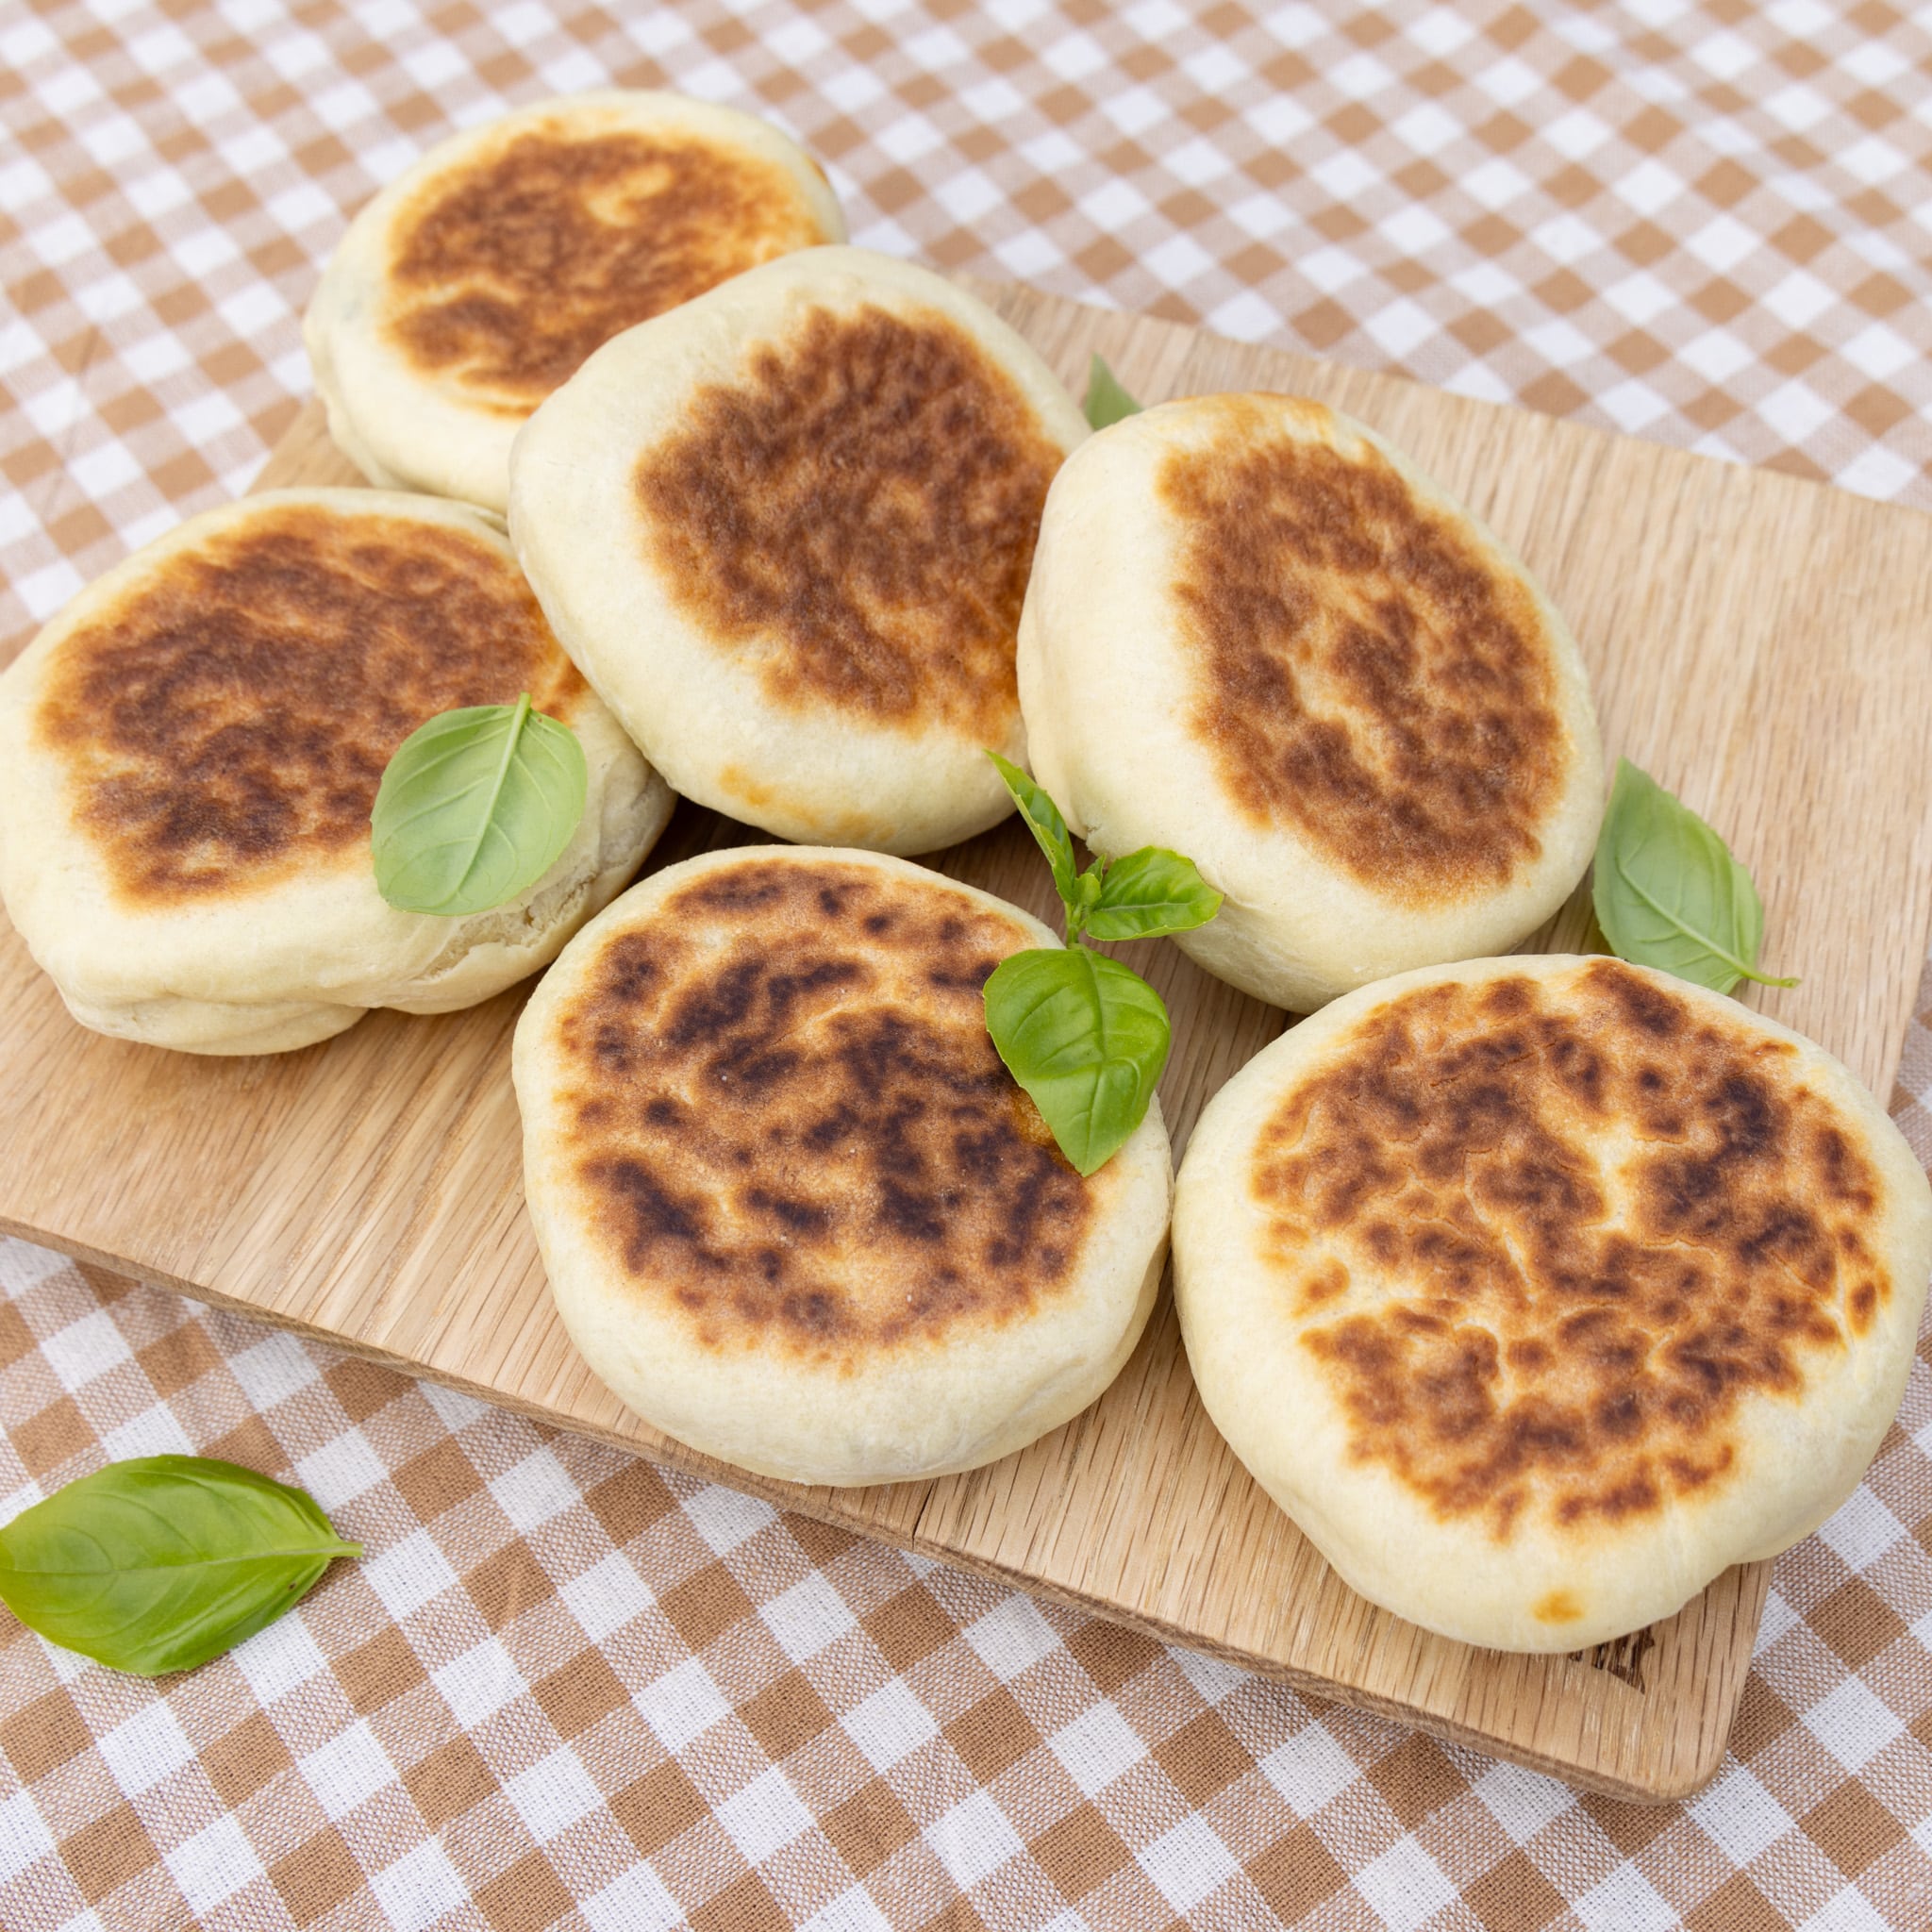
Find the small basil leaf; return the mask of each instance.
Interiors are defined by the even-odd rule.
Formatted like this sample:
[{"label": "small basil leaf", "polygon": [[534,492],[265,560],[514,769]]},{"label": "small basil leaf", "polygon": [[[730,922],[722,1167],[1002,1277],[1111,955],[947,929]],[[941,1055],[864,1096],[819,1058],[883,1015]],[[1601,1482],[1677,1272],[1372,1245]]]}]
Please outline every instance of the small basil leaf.
[{"label": "small basil leaf", "polygon": [[1072,943],[1087,927],[1094,909],[1102,902],[1105,861],[1097,860],[1075,878],[1074,894],[1066,904],[1068,942]]},{"label": "small basil leaf", "polygon": [[223,1461],[165,1454],[109,1464],[21,1512],[0,1531],[0,1598],[20,1621],[54,1642],[120,1670],[149,1676],[190,1668],[230,1649],[280,1616],[307,1593],[336,1557],[360,1557],[361,1545],[341,1541],[313,1499],[249,1470]]},{"label": "small basil leaf", "polygon": [[1071,914],[1076,898],[1074,858],[1068,827],[1055,802],[1025,772],[991,750],[987,754],[999,772],[1023,818],[1048,860],[1058,894]]},{"label": "small basil leaf", "polygon": [[1141,406],[1121,384],[1104,358],[1096,353],[1091,357],[1089,380],[1083,409],[1091,428],[1100,430],[1141,411]]},{"label": "small basil leaf", "polygon": [[1777,987],[1796,985],[1796,979],[1769,977],[1756,970],[1765,924],[1762,904],[1750,874],[1710,825],[1629,761],[1621,759],[1597,845],[1592,893],[1598,922],[1614,954],[1631,962],[1655,967],[1720,992],[1728,993],[1742,977]]},{"label": "small basil leaf", "polygon": [[371,816],[375,883],[385,900],[403,910],[455,916],[485,911],[515,898],[541,878],[567,845],[583,813],[587,792],[587,762],[575,733],[563,723],[533,710],[526,693],[515,705],[461,708],[435,715],[402,742],[385,769]]},{"label": "small basil leaf", "polygon": [[1167,1058],[1171,1032],[1165,1006],[1151,987],[1120,962],[1077,944],[1060,949],[1035,949],[1010,955],[993,971],[984,990],[989,1030],[1002,1059],[1038,1107],[1062,1153],[1083,1176],[1091,1174],[1128,1139],[1143,1119]]},{"label": "small basil leaf", "polygon": [[1085,930],[1096,941],[1110,941],[1152,937],[1192,930],[1214,918],[1223,897],[1205,882],[1191,860],[1169,849],[1148,846],[1109,862],[1097,905],[1085,923]]}]

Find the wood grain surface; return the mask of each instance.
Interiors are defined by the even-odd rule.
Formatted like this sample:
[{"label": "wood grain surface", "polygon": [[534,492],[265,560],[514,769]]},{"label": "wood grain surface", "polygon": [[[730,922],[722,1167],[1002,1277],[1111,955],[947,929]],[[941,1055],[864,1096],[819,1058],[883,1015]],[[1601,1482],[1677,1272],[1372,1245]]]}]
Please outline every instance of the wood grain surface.
[{"label": "wood grain surface", "polygon": [[[1445,1641],[1375,1609],[1349,1591],[1232,1458],[1195,1399],[1168,1298],[1117,1384],[1091,1410],[1024,1453],[965,1476],[867,1491],[799,1490],[712,1463],[646,1428],[583,1369],[554,1317],[523,1207],[508,1047],[521,992],[441,1019],[376,1013],[336,1040],[296,1054],[225,1061],[113,1042],[75,1025],[10,928],[0,927],[0,1225],[99,1264],[257,1315],[831,1520],[1623,1797],[1663,1799],[1690,1791],[1714,1774],[1741,1690],[1767,1582],[1765,1565],[1734,1569],[1668,1623],[1575,1658],[1507,1657]],[[1766,965],[1803,983],[1749,999],[1837,1052],[1880,1095],[1889,1093],[1924,951],[1932,881],[1932,520],[1776,475],[1731,467],[1411,385],[1009,288],[982,291],[1078,387],[1097,348],[1142,398],[1254,387],[1311,393],[1369,421],[1474,507],[1525,558],[1573,622],[1592,675],[1608,752],[1628,754],[1715,823],[1756,874],[1768,908]],[[1178,1153],[1207,1097],[1285,1024],[1282,1016],[1205,975],[1166,941],[1121,948],[1161,990],[1174,1017],[1174,1053],[1160,1092]],[[1051,885],[1024,833],[1012,823],[931,862],[1045,915]],[[357,480],[309,406],[263,472],[261,485]],[[651,865],[760,836],[684,804]],[[1589,932],[1581,896],[1535,942],[1574,950]]]}]

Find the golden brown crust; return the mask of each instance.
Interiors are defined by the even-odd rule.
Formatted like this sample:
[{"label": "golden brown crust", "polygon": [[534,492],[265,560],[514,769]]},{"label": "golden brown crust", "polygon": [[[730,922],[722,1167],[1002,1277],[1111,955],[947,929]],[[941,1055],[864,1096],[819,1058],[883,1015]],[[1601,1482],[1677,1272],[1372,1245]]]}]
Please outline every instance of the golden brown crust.
[{"label": "golden brown crust", "polygon": [[1328,1050],[1336,1058],[1295,1087],[1260,1134],[1249,1179],[1307,1347],[1324,1370],[1348,1419],[1352,1455],[1388,1469],[1444,1520],[1480,1514],[1500,1541],[1529,1507],[1577,1532],[1645,1517],[1725,1478],[1735,1462],[1734,1419],[1747,1394],[1796,1398],[1811,1357],[1840,1352],[1864,1335],[1894,1285],[1874,1249],[1885,1191],[1850,1123],[1803,1077],[1797,1048],[1741,1024],[1730,1027],[1614,959],[1601,959],[1556,988],[1527,975],[1436,984],[1379,1005]]},{"label": "golden brown crust", "polygon": [[[1221,397],[1225,422],[1210,443],[1176,449],[1165,458],[1157,486],[1183,530],[1174,594],[1191,634],[1194,697],[1189,719],[1238,808],[1257,826],[1288,825],[1379,894],[1429,906],[1503,885],[1541,854],[1541,830],[1560,796],[1571,759],[1542,616],[1529,589],[1495,566],[1442,512],[1420,501],[1396,467],[1366,441],[1343,453],[1321,439],[1338,434],[1335,417],[1317,404]],[[1307,416],[1308,438],[1285,433],[1284,406]]]},{"label": "golden brown crust", "polygon": [[939,721],[989,745],[1005,743],[1016,712],[1015,638],[1046,490],[1062,458],[1018,386],[960,325],[936,311],[902,314],[869,306],[845,315],[815,310],[785,341],[758,348],[742,378],[701,389],[691,400],[689,425],[645,454],[635,474],[645,543],[678,606],[727,648],[747,653],[770,701],[792,708],[833,708],[909,730]]},{"label": "golden brown crust", "polygon": [[370,812],[384,767],[401,741],[434,713],[459,706],[510,702],[527,689],[538,708],[566,716],[587,689],[557,646],[531,591],[502,547],[452,525],[388,516],[339,514],[313,504],[278,504],[168,558],[109,608],[65,636],[45,675],[33,728],[65,766],[75,820],[99,849],[111,890],[125,901],[151,906],[257,891],[298,869],[350,862],[367,851]]},{"label": "golden brown crust", "polygon": [[852,1364],[904,1342],[1020,1319],[1071,1280],[1092,1218],[1091,1190],[1059,1155],[1036,1109],[999,1063],[985,1028],[981,987],[999,958],[1028,941],[1020,927],[937,883],[926,889],[849,862],[757,858],[708,872],[677,891],[644,922],[608,937],[583,984],[561,1006],[553,1035],[566,1154],[595,1237],[637,1295],[683,1313],[697,1342],[713,1350],[758,1345]]},{"label": "golden brown crust", "polygon": [[526,415],[606,340],[775,256],[825,240],[800,185],[781,164],[690,135],[624,130],[583,136],[558,123],[522,132],[495,153],[435,175],[396,224],[387,302],[387,327],[408,358],[431,373],[454,375],[479,403],[511,416]]}]

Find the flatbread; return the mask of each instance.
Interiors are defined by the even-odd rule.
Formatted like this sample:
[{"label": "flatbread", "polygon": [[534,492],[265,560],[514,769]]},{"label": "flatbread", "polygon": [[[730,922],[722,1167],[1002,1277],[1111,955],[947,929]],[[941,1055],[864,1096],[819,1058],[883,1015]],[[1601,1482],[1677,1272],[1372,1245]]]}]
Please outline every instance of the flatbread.
[{"label": "flatbread", "polygon": [[1814,1044],[1724,997],[1610,958],[1524,957],[1413,972],[1346,996],[1289,1032],[1235,1076],[1203,1113],[1179,1176],[1174,1235],[1177,1305],[1191,1370],[1208,1411],[1247,1468],[1357,1591],[1406,1619],[1468,1642],[1516,1651],[1576,1650],[1671,1615],[1733,1562],[1769,1557],[1813,1529],[1855,1490],[1900,1404],[1932,1269],[1932,1190],[1899,1131],[1846,1070]]},{"label": "flatbread", "polygon": [[1058,1152],[1037,1110],[1000,1063],[985,1029],[981,986],[999,958],[1019,948],[1056,943],[1051,931],[1016,908],[914,865],[858,851],[766,846],[714,853],[655,874],[585,928],[541,984],[520,1022],[513,1054],[529,1211],[560,1317],[591,1367],[638,1415],[691,1446],[760,1474],[802,1482],[854,1485],[936,1475],[997,1459],[1070,1419],[1104,1391],[1132,1351],[1152,1307],[1164,1259],[1171,1185],[1169,1144],[1157,1104],[1119,1154],[1085,1181]]},{"label": "flatbread", "polygon": [[[0,890],[15,926],[81,1024],[118,1037],[206,1053],[250,1053],[297,1048],[344,1029],[375,1005],[430,1013],[473,1005],[537,969],[630,877],[667,820],[674,800],[558,649],[500,530],[475,509],[432,499],[354,489],[266,491],[192,519],[107,574],[51,622],[0,681]],[[432,715],[462,705],[513,702],[521,691],[576,731],[590,770],[587,807],[576,833],[546,875],[510,905],[461,919],[401,912],[380,899],[372,870],[369,813],[385,764],[404,737]]]},{"label": "flatbread", "polygon": [[1023,755],[1013,644],[1041,506],[1057,467],[1087,431],[1083,417],[1037,355],[985,307],[930,272],[858,249],[826,247],[784,257],[616,339],[530,420],[512,459],[511,538],[564,647],[676,791],[783,838],[913,854],[953,843],[995,823],[1011,805],[984,751]]},{"label": "flatbread", "polygon": [[328,264],[305,322],[305,340],[334,439],[374,483],[423,490],[504,509],[510,445],[524,419],[605,340],[786,250],[844,240],[843,219],[821,169],[776,127],[736,110],[661,92],[605,91],[542,101],[441,142],[360,211]]},{"label": "flatbread", "polygon": [[1519,562],[1483,525],[1371,431],[1319,404],[1285,395],[1201,396],[1153,408],[1098,435],[1065,466],[1050,492],[1020,632],[1019,680],[1033,772],[1095,849],[1112,857],[1152,842],[1188,853],[1227,901],[1216,921],[1178,941],[1204,967],[1257,997],[1300,1012],[1386,974],[1437,961],[1506,952],[1557,909],[1588,868],[1604,803],[1601,749],[1584,670],[1567,626]]}]

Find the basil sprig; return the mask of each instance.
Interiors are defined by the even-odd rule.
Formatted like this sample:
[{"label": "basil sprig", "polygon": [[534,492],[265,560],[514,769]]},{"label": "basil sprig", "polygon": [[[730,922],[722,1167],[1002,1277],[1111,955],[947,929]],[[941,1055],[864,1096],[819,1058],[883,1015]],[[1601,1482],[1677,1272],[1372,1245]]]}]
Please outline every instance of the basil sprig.
[{"label": "basil sprig", "polygon": [[375,883],[384,900],[403,910],[463,916],[489,910],[516,897],[537,882],[563,852],[583,814],[589,784],[582,746],[568,725],[533,709],[526,692],[515,704],[461,708],[433,716],[403,741],[385,769],[371,815]]},{"label": "basil sprig", "polygon": [[1628,760],[1620,760],[1596,851],[1592,893],[1597,920],[1613,952],[1624,960],[1657,968],[1724,994],[1741,979],[1788,988],[1798,980],[1772,977],[1757,971],[1764,926],[1763,906],[1751,876],[1712,826]]},{"label": "basil sprig", "polygon": [[338,1539],[323,1510],[307,1495],[230,1462],[164,1454],[109,1464],[25,1509],[0,1530],[0,1598],[19,1620],[50,1641],[118,1670],[151,1676],[193,1667],[227,1650],[277,1619],[309,1591],[334,1557],[361,1556],[361,1545]]},{"label": "basil sprig", "polygon": [[1095,352],[1091,358],[1089,379],[1083,410],[1091,426],[1097,431],[1141,411],[1141,405],[1124,389],[1103,358]]},{"label": "basil sprig", "polygon": [[1047,861],[1066,912],[1067,945],[1028,950],[1008,956],[988,978],[984,995],[989,1031],[1002,1060],[1038,1107],[1061,1151],[1083,1176],[1093,1174],[1128,1139],[1143,1119],[1169,1053],[1170,1024],[1165,1006],[1150,985],[1119,961],[1092,951],[1082,941],[1148,938],[1193,929],[1213,918],[1223,901],[1186,857],[1152,846],[1078,871],[1065,821],[1049,795],[1018,767],[990,753]]}]

